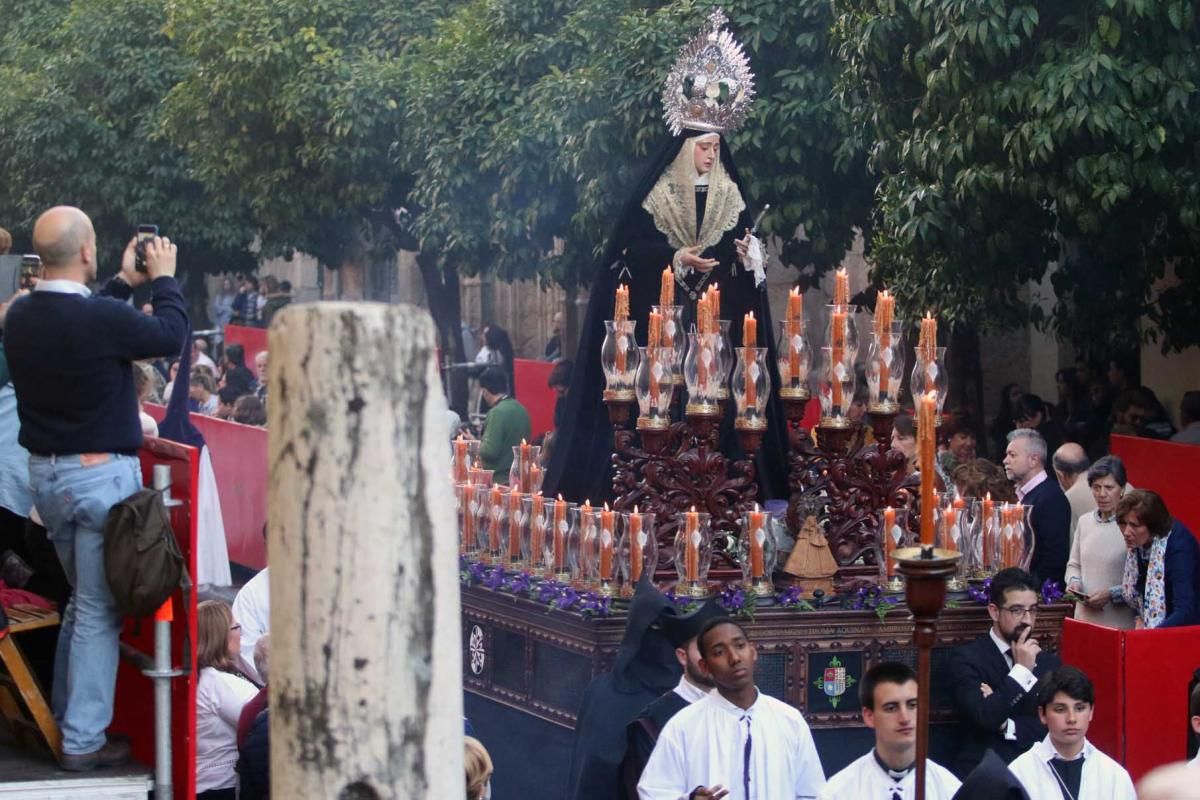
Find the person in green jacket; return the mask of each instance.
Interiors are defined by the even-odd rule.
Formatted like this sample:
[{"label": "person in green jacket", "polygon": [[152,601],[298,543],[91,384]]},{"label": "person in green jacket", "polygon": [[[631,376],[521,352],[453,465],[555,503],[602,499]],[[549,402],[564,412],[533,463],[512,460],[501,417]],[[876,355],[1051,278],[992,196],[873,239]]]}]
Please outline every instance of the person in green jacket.
[{"label": "person in green jacket", "polygon": [[488,367],[479,377],[481,393],[490,408],[485,420],[479,455],[484,468],[494,470],[494,480],[498,483],[507,483],[513,456],[512,448],[531,438],[531,422],[527,411],[521,404],[509,395],[508,377],[505,371],[498,367]]}]

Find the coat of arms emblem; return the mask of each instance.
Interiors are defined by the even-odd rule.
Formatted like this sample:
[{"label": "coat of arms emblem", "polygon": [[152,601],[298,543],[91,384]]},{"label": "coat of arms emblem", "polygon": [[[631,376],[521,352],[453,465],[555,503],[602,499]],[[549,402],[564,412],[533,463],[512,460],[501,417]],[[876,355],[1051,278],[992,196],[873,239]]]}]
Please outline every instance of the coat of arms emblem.
[{"label": "coat of arms emblem", "polygon": [[838,657],[834,656],[823,671],[822,677],[814,681],[814,685],[822,690],[830,699],[830,704],[833,708],[837,708],[848,687],[853,686],[856,682],[855,678],[847,674],[847,671]]}]

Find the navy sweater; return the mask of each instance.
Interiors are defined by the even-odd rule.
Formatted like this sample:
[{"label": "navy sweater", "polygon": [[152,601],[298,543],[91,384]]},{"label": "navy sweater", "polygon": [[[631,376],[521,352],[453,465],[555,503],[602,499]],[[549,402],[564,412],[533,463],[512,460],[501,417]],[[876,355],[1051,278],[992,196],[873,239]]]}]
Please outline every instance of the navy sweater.
[{"label": "navy sweater", "polygon": [[147,316],[125,302],[133,293],[128,284],[113,278],[98,295],[90,297],[65,292],[37,291],[12,303],[5,320],[4,345],[17,398],[21,445],[34,454],[134,453],[143,441],[131,364],[134,360],[179,355],[189,328],[183,297],[174,278],[163,276],[151,282],[154,316]]}]

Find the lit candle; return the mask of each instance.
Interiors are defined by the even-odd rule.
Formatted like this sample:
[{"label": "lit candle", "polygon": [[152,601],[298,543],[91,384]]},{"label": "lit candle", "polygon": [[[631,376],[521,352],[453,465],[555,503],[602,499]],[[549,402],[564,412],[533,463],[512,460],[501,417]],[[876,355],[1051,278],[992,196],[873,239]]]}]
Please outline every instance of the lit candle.
[{"label": "lit candle", "polygon": [[613,576],[614,534],[614,512],[610,510],[606,502],[600,514],[600,533],[599,537],[600,563],[599,571],[601,581],[611,581]]},{"label": "lit candle", "polygon": [[662,342],[662,328],[663,316],[662,312],[652,310],[649,315],[649,319],[647,337],[647,347],[651,349],[659,347]]},{"label": "lit candle", "polygon": [[841,307],[846,307],[849,303],[849,293],[848,274],[845,268],[839,268],[835,275],[835,282],[834,305]]},{"label": "lit candle", "polygon": [[893,555],[897,545],[894,534],[896,515],[896,510],[892,507],[888,506],[884,512],[884,523],[883,527],[885,559],[886,563],[886,573],[889,579],[894,577],[896,567]]},{"label": "lit candle", "polygon": [[568,528],[568,524],[566,520],[567,504],[560,493],[555,502],[552,534],[553,538],[554,560],[554,568],[559,573],[565,572],[565,556],[566,552],[565,539]]},{"label": "lit candle", "polygon": [[644,543],[642,531],[642,519],[636,504],[629,520],[631,582],[635,585],[639,581],[642,573],[644,554]]},{"label": "lit candle", "polygon": [[961,496],[957,496],[952,500],[952,505],[954,509],[960,510],[964,509],[966,504],[965,499]]},{"label": "lit candle", "polygon": [[918,396],[918,424],[917,429],[920,478],[920,495],[921,509],[920,535],[922,545],[932,545],[934,541],[934,513],[935,499],[934,481],[935,477],[934,462],[936,447],[935,435],[936,397],[932,392]]},{"label": "lit candle", "polygon": [[933,376],[929,368],[934,362],[936,357],[937,327],[937,322],[929,312],[921,322],[918,349],[919,355],[925,365],[926,370],[924,391],[929,392],[935,389]]},{"label": "lit candle", "polygon": [[461,433],[454,441],[454,481],[459,484],[468,480],[468,447],[469,443]]},{"label": "lit candle", "polygon": [[957,544],[952,533],[957,520],[958,513],[956,507],[950,507],[943,510],[943,543],[945,548],[952,551],[957,551]]},{"label": "lit candle", "polygon": [[508,541],[510,565],[520,560],[520,554],[521,505],[523,494],[515,488],[509,493],[508,514],[509,537]]},{"label": "lit candle", "polygon": [[531,507],[531,565],[540,563],[543,557],[545,520],[544,515],[544,496],[539,490],[532,498]]},{"label": "lit candle", "polygon": [[693,584],[699,581],[699,568],[700,546],[701,537],[699,531],[699,516],[693,505],[691,511],[685,513],[686,579]]},{"label": "lit candle", "polygon": [[698,345],[700,351],[697,355],[696,363],[698,374],[698,382],[703,392],[707,389],[709,368],[702,355],[707,346],[707,336],[712,325],[712,308],[710,295],[704,295],[697,303],[697,321]]},{"label": "lit candle", "polygon": [[983,527],[983,557],[984,567],[993,566],[995,557],[992,551],[994,546],[992,538],[994,534],[994,522],[993,517],[994,503],[988,491],[982,503]]},{"label": "lit candle", "polygon": [[674,305],[674,277],[672,268],[669,264],[662,272],[660,294],[660,307],[664,313],[668,313],[670,306]]},{"label": "lit candle", "polygon": [[587,578],[586,570],[591,565],[594,542],[594,520],[590,500],[585,500],[580,512],[580,523],[583,529],[580,539],[580,568],[583,573],[580,577]]},{"label": "lit candle", "polygon": [[475,503],[475,495],[476,487],[470,483],[465,483],[463,487],[463,536],[460,545],[460,553],[464,554],[474,545],[475,537],[475,524],[473,504]]},{"label": "lit candle", "polygon": [[540,489],[543,471],[536,463],[532,463],[529,468],[528,481],[528,485],[522,488],[527,493]]},{"label": "lit candle", "polygon": [[789,294],[787,317],[787,343],[789,358],[789,375],[792,386],[797,386],[799,382],[800,362],[800,355],[799,348],[794,344],[794,340],[801,335],[803,313],[802,298],[798,288],[793,288]]},{"label": "lit candle", "polygon": [[623,373],[626,368],[626,351],[620,346],[624,341],[625,323],[628,319],[629,309],[629,290],[627,285],[622,284],[617,287],[614,314],[615,332],[618,337],[616,355],[616,370]]},{"label": "lit candle", "polygon": [[523,437],[519,450],[519,467],[518,471],[519,477],[519,491],[526,492],[531,491],[530,484],[530,469],[533,465],[532,454],[532,447]]},{"label": "lit candle", "polygon": [[500,552],[501,540],[500,521],[503,516],[504,502],[504,494],[500,485],[495,485],[491,490],[489,511],[490,515],[489,534],[489,548],[492,553]]},{"label": "lit candle", "polygon": [[875,318],[876,334],[879,351],[879,397],[882,402],[888,400],[890,373],[890,368],[887,361],[883,356],[883,351],[891,346],[890,333],[894,310],[894,299],[887,290],[882,290],[878,298]]},{"label": "lit candle", "polygon": [[744,316],[743,333],[743,346],[749,348],[757,347],[757,322],[754,316],[754,312],[750,311]]},{"label": "lit candle", "polygon": [[842,380],[838,376],[837,367],[844,359],[846,315],[845,311],[835,309],[832,315],[831,336],[831,354],[830,375],[832,395],[832,406],[842,412],[843,398]]},{"label": "lit candle", "polygon": [[749,515],[750,523],[749,527],[750,545],[751,578],[756,580],[764,578],[764,546],[766,533],[765,528],[765,513],[760,511],[757,502]]},{"label": "lit candle", "polygon": [[718,286],[715,282],[710,289],[711,320],[714,327],[708,332],[715,332],[717,323],[721,318],[721,304],[720,291]]}]

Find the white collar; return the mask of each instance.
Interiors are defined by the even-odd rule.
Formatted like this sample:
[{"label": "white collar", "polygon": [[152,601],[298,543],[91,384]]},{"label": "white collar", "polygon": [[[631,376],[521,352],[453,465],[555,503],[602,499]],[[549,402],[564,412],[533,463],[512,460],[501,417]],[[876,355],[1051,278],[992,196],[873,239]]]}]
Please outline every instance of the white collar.
[{"label": "white collar", "polygon": [[1048,733],[1044,739],[1034,744],[1031,749],[1040,761],[1044,762],[1048,762],[1055,758],[1061,759],[1065,761],[1074,761],[1080,758],[1091,759],[1095,751],[1095,747],[1085,737],[1084,744],[1082,748],[1075,758],[1071,759],[1066,759],[1060,755],[1052,743]]},{"label": "white collar", "polygon": [[699,175],[694,182],[694,185],[698,187],[702,186],[706,187],[709,186],[711,173],[706,173],[702,175]]},{"label": "white collar", "polygon": [[85,297],[90,297],[92,293],[90,289],[85,285],[76,281],[65,279],[59,279],[47,280],[43,279],[38,281],[33,291],[43,292],[41,291],[49,292],[79,295]]},{"label": "white collar", "polygon": [[1047,472],[1043,467],[1039,473],[1031,478],[1023,485],[1017,488],[1016,492],[1018,496],[1019,501],[1025,497],[1034,489],[1049,478]]},{"label": "white collar", "polygon": [[740,719],[745,716],[749,716],[753,717],[755,710],[763,696],[761,692],[756,689],[756,697],[754,703],[748,708],[744,709],[732,703],[721,695],[719,691],[714,691],[708,696],[710,702],[723,711]]},{"label": "white collar", "polygon": [[709,695],[713,691],[696,685],[688,680],[686,671],[673,691],[679,696],[690,704],[703,699]]},{"label": "white collar", "polygon": [[993,625],[989,630],[989,634],[994,644],[999,650],[1001,654],[1007,656],[1011,648],[1011,644],[1002,639],[996,632]]}]

